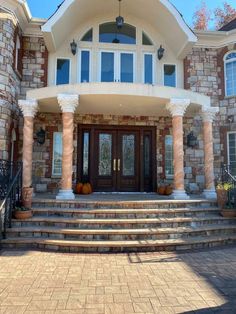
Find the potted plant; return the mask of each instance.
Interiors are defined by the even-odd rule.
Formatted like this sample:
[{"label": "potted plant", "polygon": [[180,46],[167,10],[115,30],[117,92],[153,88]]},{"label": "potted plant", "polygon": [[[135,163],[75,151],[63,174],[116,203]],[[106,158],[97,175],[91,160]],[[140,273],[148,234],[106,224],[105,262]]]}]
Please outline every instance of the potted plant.
[{"label": "potted plant", "polygon": [[32,187],[24,187],[22,190],[22,194],[23,206],[26,208],[30,208],[31,210],[32,205],[33,189]]},{"label": "potted plant", "polygon": [[224,208],[221,209],[221,215],[226,218],[232,218],[236,217],[236,209],[232,202],[229,201],[229,203],[228,201]]},{"label": "potted plant", "polygon": [[232,184],[227,182],[223,182],[225,183],[218,183],[216,187],[217,197],[217,201],[218,205],[221,209],[225,208],[226,205],[228,201],[228,191],[232,188]]},{"label": "potted plant", "polygon": [[14,215],[15,219],[19,219],[19,220],[23,219],[27,219],[32,217],[33,216],[32,211],[31,209],[24,207],[22,203],[20,202],[16,204],[13,215]]}]

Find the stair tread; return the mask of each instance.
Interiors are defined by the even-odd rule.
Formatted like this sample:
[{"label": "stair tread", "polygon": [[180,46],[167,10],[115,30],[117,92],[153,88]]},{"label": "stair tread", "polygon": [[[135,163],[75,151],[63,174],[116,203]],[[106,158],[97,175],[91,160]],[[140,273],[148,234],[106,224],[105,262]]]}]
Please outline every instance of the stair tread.
[{"label": "stair tread", "polygon": [[155,247],[162,246],[174,246],[185,245],[185,246],[193,244],[215,242],[231,240],[236,240],[236,235],[232,234],[232,235],[217,236],[211,237],[195,237],[183,239],[176,239],[154,240],[143,240],[135,241],[137,240],[129,241],[94,241],[96,240],[88,241],[65,240],[38,238],[10,238],[2,240],[2,244],[40,244],[58,246],[88,247],[92,248],[93,247],[138,247],[157,246]]},{"label": "stair tread", "polygon": [[38,207],[34,207],[32,208],[33,212],[52,212],[67,213],[88,214],[140,214],[165,213],[179,213],[190,212],[188,213],[202,212],[206,211],[208,212],[212,212],[221,211],[216,207],[184,208],[161,209],[84,209],[78,208],[80,209],[72,208],[66,208],[48,207],[44,208]]},{"label": "stair tread", "polygon": [[34,233],[40,233],[38,232],[47,233],[51,233],[72,234],[97,235],[108,234],[112,235],[119,234],[157,234],[180,233],[208,231],[217,230],[232,230],[236,229],[236,225],[208,225],[210,226],[198,227],[188,227],[166,228],[151,228],[129,229],[72,229],[67,229],[56,227],[36,227],[32,226],[28,227],[15,227],[7,229],[7,232],[12,233],[20,232],[25,233],[29,232]]},{"label": "stair tread", "polygon": [[[236,221],[236,218],[226,218],[218,216],[207,216],[207,215],[203,217],[187,217],[155,218],[148,218],[122,219],[118,218],[114,219],[106,218],[108,219],[89,219],[85,219],[69,218],[63,217],[39,216],[35,216],[31,218],[20,220],[20,222],[44,222],[65,223],[89,224],[120,224],[125,223],[129,224],[129,223],[133,224],[140,223],[169,223],[174,222],[172,223],[179,222],[193,222],[213,220],[219,220],[223,221],[234,220]],[[14,219],[11,221],[15,222],[19,222],[19,220]]]}]

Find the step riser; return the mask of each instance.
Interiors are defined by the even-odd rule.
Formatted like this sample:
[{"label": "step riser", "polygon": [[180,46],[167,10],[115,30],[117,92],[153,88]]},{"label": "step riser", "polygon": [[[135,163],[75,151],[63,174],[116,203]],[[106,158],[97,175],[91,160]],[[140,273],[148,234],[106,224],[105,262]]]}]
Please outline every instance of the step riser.
[{"label": "step riser", "polygon": [[113,247],[108,248],[104,247],[100,248],[96,247],[92,247],[88,248],[86,247],[60,246],[44,244],[7,244],[3,243],[1,248],[8,249],[14,249],[31,248],[43,250],[58,251],[62,252],[75,253],[123,253],[138,252],[142,252],[175,251],[190,250],[197,249],[201,249],[215,247],[224,245],[228,245],[236,243],[236,240],[227,239],[229,240],[221,240],[213,242],[206,243],[202,243],[187,245],[170,246],[140,247],[125,247],[111,248]]},{"label": "step riser", "polygon": [[203,221],[191,222],[192,221],[186,222],[176,222],[170,223],[166,222],[154,223],[123,223],[119,222],[115,223],[86,223],[79,223],[81,224],[70,222],[72,223],[42,221],[44,222],[30,221],[12,221],[12,227],[28,227],[33,226],[40,227],[38,226],[50,227],[48,226],[55,227],[64,228],[87,229],[128,229],[137,228],[135,229],[142,228],[166,228],[189,227],[197,227],[215,224],[221,225],[230,224],[234,224],[236,220],[228,219],[223,220],[219,218],[213,220],[209,219]]},{"label": "step riser", "polygon": [[176,239],[187,238],[199,236],[205,237],[208,236],[216,236],[225,235],[236,234],[236,228],[232,230],[232,229],[227,230],[228,229],[218,230],[203,231],[193,232],[179,233],[157,234],[153,234],[131,235],[104,235],[106,234],[100,235],[72,235],[55,233],[37,232],[34,233],[30,232],[7,232],[7,237],[21,238],[19,237],[28,238],[46,238],[66,240],[89,241],[114,241],[145,240],[157,240]]},{"label": "step riser", "polygon": [[33,208],[41,208],[39,207],[47,208],[61,208],[84,209],[166,209],[189,208],[193,208],[200,207],[198,208],[216,207],[216,202],[200,202],[189,204],[190,203],[180,202],[176,203],[166,202],[157,203],[153,202],[131,202],[127,203],[113,202],[104,202],[106,203],[94,202],[91,203],[87,202],[54,202],[41,202],[33,201]]},{"label": "step riser", "polygon": [[61,213],[57,211],[53,212],[53,211],[44,212],[36,211],[34,209],[34,216],[38,216],[40,217],[44,216],[53,217],[63,217],[67,218],[84,219],[132,219],[161,218],[175,218],[180,217],[178,218],[189,217],[200,217],[198,218],[205,217],[206,215],[210,216],[209,215],[213,216],[219,213],[219,211],[218,210],[214,211],[210,211],[204,210],[200,212],[196,212],[170,213],[172,212],[166,213],[148,213],[148,211],[145,213],[138,213],[132,214],[134,213],[128,214],[129,213],[119,214],[121,213],[115,214],[92,214],[88,213],[84,214],[78,213],[67,213],[65,212]]}]

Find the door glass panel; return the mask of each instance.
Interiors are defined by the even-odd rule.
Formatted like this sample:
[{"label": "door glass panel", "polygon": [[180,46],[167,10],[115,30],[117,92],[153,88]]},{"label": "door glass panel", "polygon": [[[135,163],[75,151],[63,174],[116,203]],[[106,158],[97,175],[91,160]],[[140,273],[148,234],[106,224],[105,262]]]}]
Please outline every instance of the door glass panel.
[{"label": "door glass panel", "polygon": [[145,177],[149,177],[150,175],[150,138],[149,136],[145,136],[144,139],[144,175]]},{"label": "door glass panel", "polygon": [[123,164],[122,162],[123,167],[122,172],[123,176],[134,176],[135,174],[135,136],[133,135],[123,135],[122,138],[122,158]]},{"label": "door glass panel", "polygon": [[87,132],[85,132],[83,136],[83,174],[84,176],[88,176],[89,168],[89,133]]},{"label": "door glass panel", "polygon": [[110,52],[102,52],[101,57],[101,82],[114,82],[114,53]]},{"label": "door glass panel", "polygon": [[133,82],[134,72],[133,58],[133,54],[127,53],[121,53],[121,72],[120,74],[121,82],[126,82],[131,83]]},{"label": "door glass panel", "polygon": [[103,133],[99,134],[99,176],[111,176],[112,172],[112,135]]}]

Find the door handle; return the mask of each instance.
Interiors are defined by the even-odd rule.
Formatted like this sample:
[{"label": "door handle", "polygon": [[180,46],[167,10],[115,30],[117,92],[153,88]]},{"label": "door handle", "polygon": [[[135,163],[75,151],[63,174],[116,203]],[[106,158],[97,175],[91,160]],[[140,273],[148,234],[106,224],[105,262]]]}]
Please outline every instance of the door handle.
[{"label": "door handle", "polygon": [[113,159],[113,171],[116,171],[116,159]]},{"label": "door handle", "polygon": [[118,171],[120,171],[120,159],[118,159]]}]

